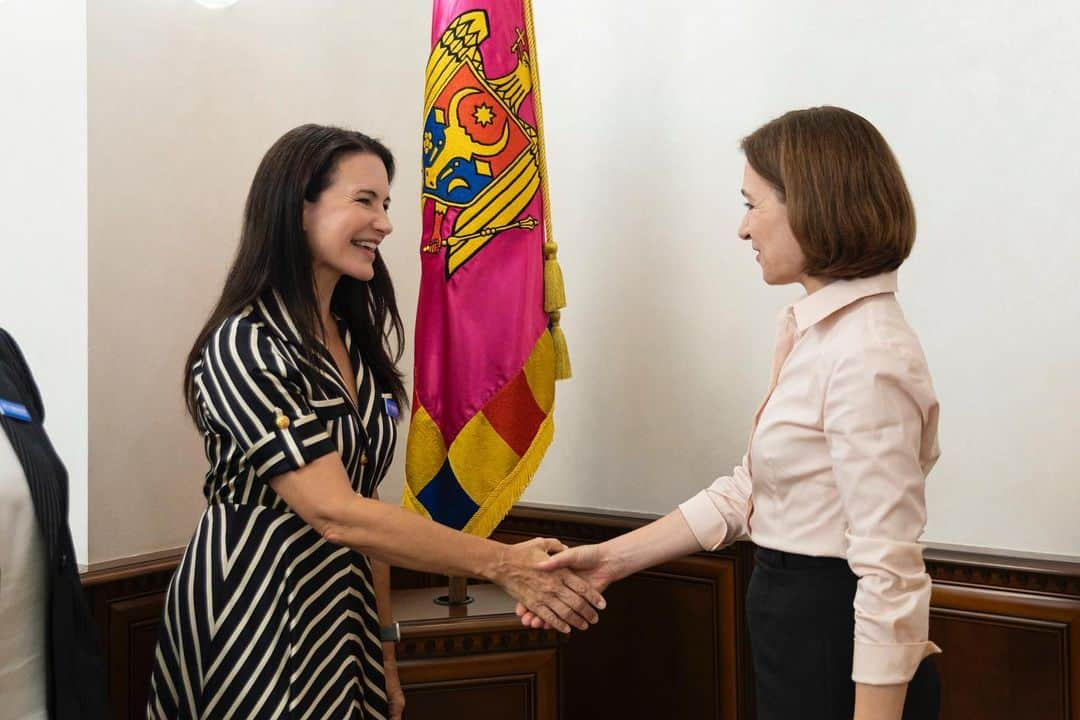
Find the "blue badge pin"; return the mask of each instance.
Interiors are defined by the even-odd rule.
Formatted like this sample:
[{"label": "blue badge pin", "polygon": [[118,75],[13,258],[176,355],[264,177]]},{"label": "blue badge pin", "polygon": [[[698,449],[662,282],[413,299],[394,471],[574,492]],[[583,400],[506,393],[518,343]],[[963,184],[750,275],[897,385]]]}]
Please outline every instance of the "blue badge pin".
[{"label": "blue badge pin", "polygon": [[400,412],[399,408],[396,402],[393,398],[392,394],[388,393],[383,393],[382,397],[386,414],[392,419],[397,420],[399,416]]},{"label": "blue badge pin", "polygon": [[23,422],[30,422],[32,418],[26,407],[21,404],[3,399],[0,399],[0,416],[8,417]]}]

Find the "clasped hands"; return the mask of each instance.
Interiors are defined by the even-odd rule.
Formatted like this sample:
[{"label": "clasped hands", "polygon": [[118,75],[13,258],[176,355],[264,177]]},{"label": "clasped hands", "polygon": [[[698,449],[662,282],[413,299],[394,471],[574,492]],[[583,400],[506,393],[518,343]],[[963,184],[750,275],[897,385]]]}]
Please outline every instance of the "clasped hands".
[{"label": "clasped hands", "polygon": [[607,605],[601,593],[615,578],[610,563],[604,560],[599,546],[593,545],[569,548],[557,540],[538,538],[508,547],[501,584],[518,602],[516,612],[525,627],[555,629],[564,633],[569,633],[572,627],[583,631],[600,619],[597,612]]}]

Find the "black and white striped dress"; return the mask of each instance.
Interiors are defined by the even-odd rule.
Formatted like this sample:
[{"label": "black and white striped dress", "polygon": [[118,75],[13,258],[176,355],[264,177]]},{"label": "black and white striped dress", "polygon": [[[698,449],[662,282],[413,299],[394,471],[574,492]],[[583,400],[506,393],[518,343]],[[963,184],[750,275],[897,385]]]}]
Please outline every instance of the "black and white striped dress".
[{"label": "black and white striped dress", "polygon": [[[276,291],[224,322],[211,337],[194,372],[199,417],[210,467],[203,490],[209,502],[168,589],[152,677],[148,711],[149,718],[385,718],[387,705],[371,566],[365,556],[326,542],[271,489],[268,480],[331,452],[339,453],[355,491],[370,497],[389,467],[396,438],[395,421],[388,415],[381,395],[344,326],[341,333],[357,374],[358,403],[355,408],[330,355],[322,350],[315,363],[304,359],[299,335]],[[278,426],[282,414],[290,420],[286,429]]]}]

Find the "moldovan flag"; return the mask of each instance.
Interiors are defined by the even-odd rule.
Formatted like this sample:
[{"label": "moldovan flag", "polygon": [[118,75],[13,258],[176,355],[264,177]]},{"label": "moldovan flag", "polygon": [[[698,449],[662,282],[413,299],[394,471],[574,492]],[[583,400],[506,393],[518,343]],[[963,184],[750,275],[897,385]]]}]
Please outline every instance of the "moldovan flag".
[{"label": "moldovan flag", "polygon": [[416,328],[413,412],[407,446],[404,506],[444,524],[480,536],[488,536],[524,491],[553,436],[554,380],[571,376],[565,341],[557,322],[565,299],[548,212],[538,76],[529,0],[434,0],[431,50],[426,72],[424,104],[421,278]]}]

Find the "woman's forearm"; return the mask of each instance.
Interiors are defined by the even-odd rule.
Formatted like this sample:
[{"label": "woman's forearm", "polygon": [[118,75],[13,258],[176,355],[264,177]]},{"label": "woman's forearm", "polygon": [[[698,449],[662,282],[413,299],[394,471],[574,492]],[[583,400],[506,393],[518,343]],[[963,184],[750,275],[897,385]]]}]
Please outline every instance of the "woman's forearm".
[{"label": "woman's forearm", "polygon": [[289,506],[329,542],[349,547],[375,560],[420,571],[482,578],[497,583],[512,596],[531,608],[538,609],[545,620],[561,631],[568,632],[571,625],[583,630],[598,619],[595,609],[604,607],[603,597],[586,582],[569,571],[554,574],[541,571],[537,566],[550,553],[566,549],[559,541],[539,539],[514,545],[506,545],[457,531],[399,507],[357,495],[350,486],[339,456],[332,452],[315,460],[302,468],[273,477],[269,483]]},{"label": "woman's forearm", "polygon": [[892,685],[872,685],[861,683],[856,683],[854,720],[901,720],[907,689],[907,683]]},{"label": "woman's forearm", "polygon": [[506,545],[458,532],[391,504],[360,496],[353,492],[338,455],[333,453],[319,458],[301,469],[275,477],[270,484],[299,515],[330,541],[347,546],[384,563],[426,572],[474,577],[495,580]]},{"label": "woman's forearm", "polygon": [[388,564],[425,572],[474,577],[494,581],[502,576],[506,545],[459,532],[398,507],[354,495],[353,500],[339,508],[320,531],[329,541],[347,545],[360,552]]},{"label": "woman's forearm", "polygon": [[601,561],[607,563],[615,579],[621,579],[649,567],[694,553],[702,549],[681,512],[677,508],[663,517],[640,528],[607,541],[599,546]]}]

